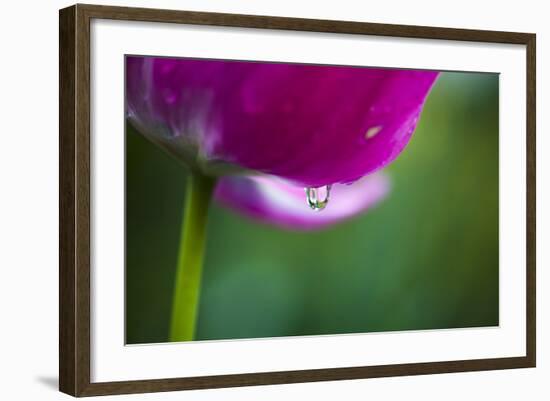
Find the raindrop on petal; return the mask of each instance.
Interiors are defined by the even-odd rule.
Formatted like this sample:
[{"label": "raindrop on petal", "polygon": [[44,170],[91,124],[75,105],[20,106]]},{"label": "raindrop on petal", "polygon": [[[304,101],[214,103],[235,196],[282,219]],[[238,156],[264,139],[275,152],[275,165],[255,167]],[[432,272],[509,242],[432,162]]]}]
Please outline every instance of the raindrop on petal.
[{"label": "raindrop on petal", "polygon": [[315,211],[320,211],[326,208],[328,204],[330,195],[331,185],[326,185],[328,186],[320,187],[316,188],[310,187],[305,188],[306,196],[307,203],[310,208]]},{"label": "raindrop on petal", "polygon": [[376,126],[374,126],[368,129],[365,134],[365,139],[370,139],[374,137],[381,131],[383,127],[380,125]]}]

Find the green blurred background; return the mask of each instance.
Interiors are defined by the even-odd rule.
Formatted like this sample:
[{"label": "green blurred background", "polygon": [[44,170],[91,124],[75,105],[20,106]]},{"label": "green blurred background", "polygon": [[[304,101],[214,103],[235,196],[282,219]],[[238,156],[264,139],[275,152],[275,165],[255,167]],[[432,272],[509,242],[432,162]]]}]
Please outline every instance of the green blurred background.
[{"label": "green blurred background", "polygon": [[[498,326],[498,74],[445,72],[441,74],[428,99],[416,131],[409,145],[398,159],[386,169],[392,180],[393,189],[389,197],[376,208],[348,222],[317,232],[289,232],[254,222],[216,204],[211,208],[199,314],[197,340],[204,340],[489,326]],[[181,165],[129,127],[127,133],[126,178],[126,339],[129,344],[167,342],[186,177],[186,171]]]}]

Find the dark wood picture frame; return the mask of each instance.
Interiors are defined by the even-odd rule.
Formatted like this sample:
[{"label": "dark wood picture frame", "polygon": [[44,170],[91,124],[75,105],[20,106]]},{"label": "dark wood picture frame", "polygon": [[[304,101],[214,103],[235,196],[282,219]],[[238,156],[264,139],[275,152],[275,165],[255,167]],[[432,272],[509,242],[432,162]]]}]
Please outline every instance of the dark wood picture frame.
[{"label": "dark wood picture frame", "polygon": [[[59,71],[60,93],[59,117],[60,129],[60,213],[59,362],[59,391],[75,396],[86,396],[271,384],[350,379],[533,367],[536,361],[535,276],[535,107],[535,56],[536,34],[411,26],[229,14],[116,7],[79,4],[60,10],[59,20],[60,34],[60,67]],[[324,369],[240,374],[181,378],[91,383],[90,378],[90,51],[90,21],[95,18],[104,19],[174,23],[218,26],[352,34],[517,44],[526,45],[527,97],[527,158],[526,295],[526,356],[501,358]]]}]

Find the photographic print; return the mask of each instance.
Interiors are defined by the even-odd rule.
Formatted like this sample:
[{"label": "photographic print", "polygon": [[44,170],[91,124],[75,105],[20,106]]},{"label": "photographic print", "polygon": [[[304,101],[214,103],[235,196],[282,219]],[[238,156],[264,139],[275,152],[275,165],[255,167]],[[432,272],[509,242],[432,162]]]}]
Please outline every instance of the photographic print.
[{"label": "photographic print", "polygon": [[536,34],[527,33],[187,11],[87,5],[79,4],[59,10],[59,111],[59,390],[75,397],[524,368],[536,367],[536,269],[535,265],[536,173]]},{"label": "photographic print", "polygon": [[126,55],[125,62],[125,132],[126,344],[348,334],[413,330],[454,329],[499,326],[499,74],[488,73],[416,70],[360,66],[324,65]]}]

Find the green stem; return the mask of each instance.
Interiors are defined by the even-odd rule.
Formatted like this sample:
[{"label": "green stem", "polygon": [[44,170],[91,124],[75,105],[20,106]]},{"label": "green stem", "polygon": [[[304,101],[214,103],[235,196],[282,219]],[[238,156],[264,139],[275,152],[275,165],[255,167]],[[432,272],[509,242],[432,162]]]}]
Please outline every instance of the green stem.
[{"label": "green stem", "polygon": [[196,173],[190,175],[186,190],[183,221],[181,232],[179,252],[176,273],[170,334],[170,341],[189,341],[194,339],[199,303],[201,278],[206,236],[206,226],[209,206],[216,180],[212,178]]}]

